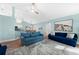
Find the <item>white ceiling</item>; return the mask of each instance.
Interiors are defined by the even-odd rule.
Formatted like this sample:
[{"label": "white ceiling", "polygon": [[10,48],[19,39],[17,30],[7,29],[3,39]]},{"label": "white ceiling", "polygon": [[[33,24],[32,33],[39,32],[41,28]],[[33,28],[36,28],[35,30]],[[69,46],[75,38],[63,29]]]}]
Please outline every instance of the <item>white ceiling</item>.
[{"label": "white ceiling", "polygon": [[[77,3],[36,3],[37,8],[39,13],[38,15],[32,12],[32,4],[30,3],[26,3],[20,4],[21,3],[17,4],[9,4],[7,5],[14,6],[15,7],[15,11],[16,19],[24,20],[24,21],[34,24],[45,21],[50,21],[48,20],[59,18],[65,16],[71,15],[79,13],[79,4]],[[6,5],[5,4],[5,6],[6,6]]]}]

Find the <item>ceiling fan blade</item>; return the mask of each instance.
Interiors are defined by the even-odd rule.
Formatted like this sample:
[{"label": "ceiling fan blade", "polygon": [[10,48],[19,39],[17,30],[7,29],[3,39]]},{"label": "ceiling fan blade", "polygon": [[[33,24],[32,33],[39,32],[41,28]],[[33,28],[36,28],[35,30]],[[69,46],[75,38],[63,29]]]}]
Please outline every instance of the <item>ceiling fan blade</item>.
[{"label": "ceiling fan blade", "polygon": [[37,14],[39,14],[39,12],[35,11],[33,11]]}]

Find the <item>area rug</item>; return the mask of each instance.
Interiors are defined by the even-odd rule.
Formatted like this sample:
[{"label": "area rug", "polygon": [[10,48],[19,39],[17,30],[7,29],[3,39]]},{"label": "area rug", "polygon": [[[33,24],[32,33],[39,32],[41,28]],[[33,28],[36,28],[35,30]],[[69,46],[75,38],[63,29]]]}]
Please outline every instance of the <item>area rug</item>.
[{"label": "area rug", "polygon": [[[37,43],[33,44],[29,46],[24,46],[16,49],[12,51],[7,52],[7,55],[63,55],[64,53],[64,49],[65,48],[61,47],[66,45],[53,41],[48,40],[50,41],[48,41],[45,40],[41,41]],[[61,45],[63,45],[58,48],[56,47],[58,46]],[[62,49],[61,50],[61,48],[62,48]]]}]

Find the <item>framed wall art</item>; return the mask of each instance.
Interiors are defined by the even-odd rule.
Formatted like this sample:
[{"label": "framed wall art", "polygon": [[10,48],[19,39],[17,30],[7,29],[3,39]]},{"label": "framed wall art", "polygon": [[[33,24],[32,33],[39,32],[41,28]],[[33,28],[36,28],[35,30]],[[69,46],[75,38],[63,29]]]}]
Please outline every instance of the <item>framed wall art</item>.
[{"label": "framed wall art", "polygon": [[57,21],[55,23],[55,29],[54,27],[55,31],[61,31],[72,32],[73,30],[73,19],[69,19],[71,20],[67,20]]}]

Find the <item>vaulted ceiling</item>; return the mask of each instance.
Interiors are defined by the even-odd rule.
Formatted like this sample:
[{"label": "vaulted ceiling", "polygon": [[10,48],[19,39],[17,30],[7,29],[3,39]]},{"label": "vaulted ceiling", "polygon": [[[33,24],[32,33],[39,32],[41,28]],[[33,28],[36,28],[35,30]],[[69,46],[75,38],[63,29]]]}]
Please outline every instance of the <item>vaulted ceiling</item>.
[{"label": "vaulted ceiling", "polygon": [[[23,20],[29,23],[34,24],[41,22],[48,21],[52,19],[60,18],[61,17],[75,14],[79,13],[79,4],[77,3],[78,4],[74,3],[37,3],[35,4],[38,10],[39,14],[34,14],[36,13],[32,12],[32,3],[18,3],[16,4],[1,4],[3,5],[7,8],[5,9],[11,9],[10,6],[12,7],[13,5],[15,8],[15,15],[16,19],[21,20]],[[0,3],[0,8],[2,8],[1,5]],[[1,11],[0,14],[2,14]],[[7,7],[8,6],[10,7]],[[9,10],[9,12],[10,12],[10,11]]]}]

